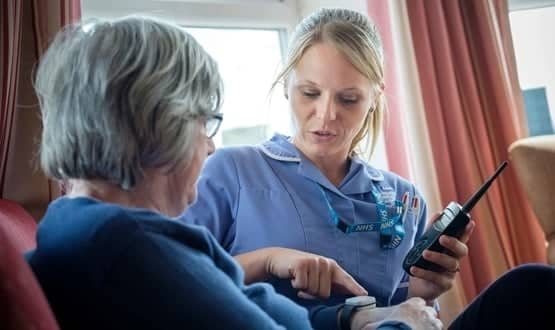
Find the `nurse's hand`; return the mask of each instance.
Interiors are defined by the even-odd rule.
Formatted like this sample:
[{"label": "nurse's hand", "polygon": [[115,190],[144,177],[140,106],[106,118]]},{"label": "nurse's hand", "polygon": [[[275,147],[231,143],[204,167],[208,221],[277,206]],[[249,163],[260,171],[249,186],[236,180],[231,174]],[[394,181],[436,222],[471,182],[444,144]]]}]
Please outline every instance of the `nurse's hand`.
[{"label": "nurse's hand", "polygon": [[411,268],[411,272],[414,276],[410,278],[409,287],[409,297],[420,297],[426,300],[430,304],[438,297],[452,287],[456,275],[460,268],[460,260],[468,255],[468,250],[467,243],[475,227],[475,222],[471,220],[467,225],[463,234],[460,239],[446,235],[442,235],[439,240],[440,244],[448,250],[450,254],[440,253],[426,249],[423,254],[423,258],[442,267],[446,271],[440,272],[436,272],[427,270],[414,266]]},{"label": "nurse's hand", "polygon": [[298,296],[305,299],[324,298],[328,298],[332,290],[342,293],[352,295],[368,295],[367,291],[359,284],[344,270],[332,259],[301,251],[283,248],[271,248],[267,261],[266,269],[267,273],[279,278],[286,279],[291,279],[291,284],[293,288],[298,289]]}]

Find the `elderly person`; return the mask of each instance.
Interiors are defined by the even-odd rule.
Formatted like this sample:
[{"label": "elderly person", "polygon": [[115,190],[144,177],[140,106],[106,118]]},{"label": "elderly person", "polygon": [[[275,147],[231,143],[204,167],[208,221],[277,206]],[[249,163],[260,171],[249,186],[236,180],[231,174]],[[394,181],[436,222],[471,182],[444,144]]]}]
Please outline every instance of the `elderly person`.
[{"label": "elderly person", "polygon": [[239,329],[286,328],[309,328],[306,312],[265,285],[244,286],[242,272],[206,231],[198,227],[184,226],[172,220],[196,197],[195,183],[204,160],[215,149],[211,138],[216,132],[222,119],[219,109],[222,93],[222,85],[215,63],[193,38],[177,26],[145,18],[126,18],[111,22],[100,22],[70,27],[57,36],[38,68],[36,86],[41,105],[43,129],[40,153],[41,166],[50,177],[68,182],[71,188],[68,195],[52,202],[39,226],[36,249],[29,257],[29,261],[63,329],[168,329],[185,328],[214,329],[223,327]]},{"label": "elderly person", "polygon": [[[196,181],[205,157],[214,151],[212,139],[223,119],[219,111],[222,93],[221,80],[214,61],[183,28],[153,19],[131,17],[112,21],[102,21],[69,27],[59,33],[42,60],[37,72],[36,89],[40,100],[43,124],[40,158],[42,168],[50,177],[69,183],[70,190],[67,195],[51,203],[37,233],[37,248],[28,255],[28,259],[63,329],[307,329],[311,327],[306,311],[265,284],[244,285],[242,270],[204,228],[182,224],[173,220],[196,198]],[[412,324],[424,313],[430,320],[417,321],[423,326],[435,321],[421,300],[414,300],[393,311],[389,319]],[[357,284],[336,265],[332,265],[327,274],[345,274],[336,281],[353,291]],[[276,274],[287,274],[290,266],[272,262],[267,265]],[[313,256],[299,252],[297,274],[303,271],[304,260],[312,260]],[[367,323],[369,330],[381,325]]]}]

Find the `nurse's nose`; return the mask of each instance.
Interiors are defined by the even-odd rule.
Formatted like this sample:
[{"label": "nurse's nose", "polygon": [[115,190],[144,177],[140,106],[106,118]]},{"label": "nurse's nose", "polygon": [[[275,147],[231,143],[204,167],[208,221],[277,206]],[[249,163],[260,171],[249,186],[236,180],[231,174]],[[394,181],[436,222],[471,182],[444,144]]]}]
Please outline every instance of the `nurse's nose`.
[{"label": "nurse's nose", "polygon": [[317,118],[322,120],[323,121],[332,121],[336,119],[336,107],[333,99],[331,95],[327,95],[329,96],[322,96],[316,106],[317,107],[316,112]]}]

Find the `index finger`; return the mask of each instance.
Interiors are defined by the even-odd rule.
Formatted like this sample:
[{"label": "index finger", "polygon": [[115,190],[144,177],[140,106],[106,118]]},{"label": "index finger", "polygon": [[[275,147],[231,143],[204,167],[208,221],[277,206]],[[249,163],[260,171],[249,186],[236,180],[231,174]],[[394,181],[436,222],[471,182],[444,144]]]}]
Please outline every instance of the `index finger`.
[{"label": "index finger", "polygon": [[358,296],[364,295],[368,295],[368,293],[359,283],[355,281],[355,279],[339,266],[337,265],[333,273],[332,278],[332,282],[334,286],[334,289],[336,289],[342,293],[352,294]]}]

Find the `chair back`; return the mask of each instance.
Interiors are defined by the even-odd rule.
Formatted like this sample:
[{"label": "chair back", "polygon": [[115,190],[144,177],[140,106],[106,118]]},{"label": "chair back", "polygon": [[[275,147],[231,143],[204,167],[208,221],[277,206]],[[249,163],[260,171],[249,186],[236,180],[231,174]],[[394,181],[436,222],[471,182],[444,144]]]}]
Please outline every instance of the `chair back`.
[{"label": "chair back", "polygon": [[12,201],[0,199],[0,226],[3,230],[11,239],[14,247],[21,253],[34,249],[36,246],[36,240],[35,236],[37,227],[36,222],[30,214],[18,204]]},{"label": "chair back", "polygon": [[521,139],[513,143],[509,148],[509,153],[512,165],[516,172],[519,180],[544,231],[548,242],[547,253],[548,263],[555,265],[555,135],[545,135],[532,137]]},{"label": "chair back", "polygon": [[24,258],[22,252],[34,247],[34,236],[30,239],[28,235],[34,235],[34,227],[27,222],[32,219],[21,207],[14,203],[2,201],[0,212],[0,328],[4,330],[55,330],[59,328],[42,290],[30,267]]}]

